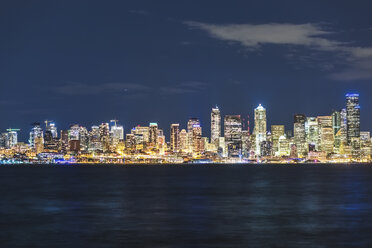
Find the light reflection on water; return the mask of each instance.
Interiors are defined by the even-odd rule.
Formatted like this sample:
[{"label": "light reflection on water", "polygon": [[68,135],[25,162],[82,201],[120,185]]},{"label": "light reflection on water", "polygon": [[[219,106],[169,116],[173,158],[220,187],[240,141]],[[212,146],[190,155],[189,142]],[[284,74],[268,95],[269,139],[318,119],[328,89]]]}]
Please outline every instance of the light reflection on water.
[{"label": "light reflection on water", "polygon": [[366,166],[347,167],[343,166],[298,166],[294,167],[282,166],[198,166],[186,166],[96,167],[86,167],[68,168],[64,167],[28,168],[24,167],[8,168],[0,168],[0,190],[1,194],[0,213],[0,247],[122,247],[327,247],[372,247],[371,231],[372,227],[372,167]]}]

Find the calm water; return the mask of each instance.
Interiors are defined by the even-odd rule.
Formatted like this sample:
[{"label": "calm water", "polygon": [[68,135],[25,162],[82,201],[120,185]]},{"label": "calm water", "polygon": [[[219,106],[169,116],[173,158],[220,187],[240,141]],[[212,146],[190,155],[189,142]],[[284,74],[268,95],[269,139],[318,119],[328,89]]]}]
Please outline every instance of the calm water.
[{"label": "calm water", "polygon": [[199,165],[193,166],[72,167],[65,166],[55,167],[0,167],[0,247],[204,247],[372,247],[372,166],[209,166]]}]

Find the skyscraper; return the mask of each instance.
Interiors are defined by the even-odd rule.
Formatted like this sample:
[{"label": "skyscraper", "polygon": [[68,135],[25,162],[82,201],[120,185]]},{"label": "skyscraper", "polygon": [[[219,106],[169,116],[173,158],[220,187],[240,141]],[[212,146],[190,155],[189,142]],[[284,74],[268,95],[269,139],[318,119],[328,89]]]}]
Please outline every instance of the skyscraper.
[{"label": "skyscraper", "polygon": [[201,124],[194,124],[192,127],[192,151],[194,154],[198,154],[202,152],[202,129],[200,125]]},{"label": "skyscraper", "polygon": [[150,123],[149,126],[149,144],[150,148],[157,148],[158,138],[158,124],[156,123]]},{"label": "skyscraper", "polygon": [[188,140],[188,147],[189,151],[193,151],[194,147],[193,142],[193,129],[194,125],[196,125],[200,127],[200,122],[198,118],[194,118],[194,117],[189,119],[187,124]]},{"label": "skyscraper", "polygon": [[346,101],[347,125],[347,135],[348,143],[351,144],[353,138],[360,138],[360,113],[359,98],[359,94],[346,94]]},{"label": "skyscraper", "polygon": [[334,144],[334,136],[332,124],[332,116],[317,116],[319,131],[319,147],[320,151],[323,151],[327,153],[331,153],[333,152]]},{"label": "skyscraper", "polygon": [[240,155],[241,155],[242,143],[242,125],[241,116],[239,115],[226,115],[224,119],[224,131],[225,143],[227,147],[228,156],[232,157],[236,157]]},{"label": "skyscraper", "polygon": [[334,111],[332,114],[332,124],[334,135],[338,134],[337,133],[341,128],[341,112],[337,111]]},{"label": "skyscraper", "polygon": [[267,122],[266,117],[266,110],[260,103],[259,105],[254,111],[254,117],[255,119],[253,135],[254,134],[256,138],[256,149],[255,151],[256,155],[257,155],[261,154],[260,149],[261,145],[261,142],[266,141]]},{"label": "skyscraper", "polygon": [[305,155],[307,151],[306,140],[306,135],[305,128],[306,116],[303,114],[295,114],[294,117],[294,139],[296,146],[298,155],[300,156],[304,156]]},{"label": "skyscraper", "polygon": [[170,131],[170,149],[174,152],[178,152],[180,148],[180,141],[179,128],[179,124],[171,124]]},{"label": "skyscraper", "polygon": [[214,108],[212,108],[211,115],[211,143],[218,145],[217,143],[218,143],[219,138],[221,135],[221,117],[219,108],[217,106]]},{"label": "skyscraper", "polygon": [[43,131],[40,125],[41,124],[37,122],[35,123],[34,123],[32,128],[30,132],[29,139],[29,143],[32,148],[35,148],[35,143],[36,139],[39,139],[39,143],[42,142],[43,144]]},{"label": "skyscraper", "polygon": [[347,120],[347,141],[349,146],[351,146],[352,150],[352,154],[353,158],[359,158],[360,156],[360,113],[359,98],[359,94],[346,94],[346,98],[347,102],[346,104]]},{"label": "skyscraper", "polygon": [[285,134],[285,126],[283,125],[271,125],[271,131],[273,146],[273,151],[275,155],[278,154],[279,150],[279,138]]}]

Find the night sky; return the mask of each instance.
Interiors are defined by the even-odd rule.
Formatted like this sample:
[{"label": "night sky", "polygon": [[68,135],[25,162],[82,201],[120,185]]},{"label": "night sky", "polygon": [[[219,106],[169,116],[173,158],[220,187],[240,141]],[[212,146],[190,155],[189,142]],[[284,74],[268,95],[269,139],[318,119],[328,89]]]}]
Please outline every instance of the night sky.
[{"label": "night sky", "polygon": [[137,124],[146,125],[150,122],[157,122],[168,136],[170,123],[179,123],[185,128],[188,117],[200,117],[204,134],[209,136],[210,109],[217,104],[220,108],[222,115],[231,114],[251,115],[251,128],[253,123],[253,110],[260,102],[267,110],[268,124],[285,124],[287,129],[292,129],[293,113],[303,113],[309,116],[326,115],[345,106],[345,94],[349,92],[360,92],[361,118],[361,130],[372,130],[372,98],[372,1],[277,1],[218,1],[214,0],[152,1],[9,1],[0,2],[0,78],[1,88],[0,111],[0,128],[2,132],[9,127],[22,129],[20,136],[24,142],[27,138],[31,123],[48,119],[55,121],[59,129],[67,129],[70,124],[78,123],[86,127],[116,118],[125,126],[125,132]]}]

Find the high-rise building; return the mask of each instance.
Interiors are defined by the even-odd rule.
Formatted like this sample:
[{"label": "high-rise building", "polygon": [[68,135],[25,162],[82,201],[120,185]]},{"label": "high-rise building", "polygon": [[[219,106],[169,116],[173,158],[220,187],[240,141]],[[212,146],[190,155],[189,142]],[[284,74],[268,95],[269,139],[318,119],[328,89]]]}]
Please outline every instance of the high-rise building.
[{"label": "high-rise building", "polygon": [[341,136],[340,140],[343,145],[346,145],[347,143],[347,113],[346,108],[343,108],[340,112],[340,117],[341,121],[340,125],[341,131]]},{"label": "high-rise building", "polygon": [[285,134],[285,126],[283,125],[271,125],[271,131],[273,147],[273,152],[276,156],[279,151],[279,138]]},{"label": "high-rise building", "polygon": [[218,145],[217,143],[221,134],[221,117],[219,108],[217,106],[214,108],[212,108],[211,115],[211,143]]},{"label": "high-rise building", "polygon": [[334,111],[332,114],[332,124],[334,135],[338,134],[337,133],[341,128],[341,112],[339,111]]},{"label": "high-rise building", "polygon": [[305,124],[306,120],[306,116],[303,114],[295,114],[294,117],[294,133],[293,131],[294,137],[294,141],[296,145],[297,150],[297,154],[301,157],[303,157],[307,152],[306,137]]},{"label": "high-rise building", "polygon": [[179,138],[180,142],[179,143],[179,147],[182,152],[187,152],[188,150],[188,139],[187,135],[188,135],[187,131],[184,129],[182,129],[179,133]]},{"label": "high-rise building", "polygon": [[80,126],[77,124],[75,124],[71,126],[69,130],[69,140],[79,140],[80,138],[80,134],[79,136],[80,130]]},{"label": "high-rise building", "polygon": [[192,151],[194,154],[198,154],[202,152],[202,129],[200,125],[201,124],[194,124],[192,127]]},{"label": "high-rise building", "polygon": [[57,128],[55,123],[51,121],[45,121],[46,127],[46,132],[49,131],[52,136],[53,140],[54,139],[58,138],[58,133]]},{"label": "high-rise building", "polygon": [[346,94],[346,104],[347,124],[347,135],[348,143],[351,144],[353,138],[360,138],[360,113],[359,98],[359,94]]},{"label": "high-rise building", "polygon": [[241,155],[242,145],[242,125],[241,116],[239,115],[226,115],[224,119],[224,131],[225,143],[227,147],[227,152],[229,157],[236,157]]},{"label": "high-rise building", "polygon": [[37,123],[34,123],[32,128],[30,132],[29,139],[29,141],[30,147],[35,148],[35,141],[37,138],[39,143],[44,143],[43,140],[43,131],[39,123],[35,122]]},{"label": "high-rise building", "polygon": [[306,143],[314,149],[316,150],[318,149],[319,139],[319,130],[318,121],[316,117],[307,117],[305,124],[306,142]]},{"label": "high-rise building", "polygon": [[178,152],[180,149],[180,139],[179,128],[179,124],[171,124],[170,131],[170,149],[174,152]]},{"label": "high-rise building", "polygon": [[194,125],[199,125],[200,127],[200,120],[197,118],[190,118],[188,121],[187,125],[188,139],[188,148],[190,152],[192,152],[194,148],[193,141],[193,129]]},{"label": "high-rise building", "polygon": [[150,123],[149,126],[149,147],[153,149],[156,149],[158,145],[158,124],[156,123]]},{"label": "high-rise building", "polygon": [[254,115],[255,119],[253,135],[254,134],[256,138],[256,148],[255,152],[257,156],[258,155],[262,153],[260,152],[261,146],[261,142],[266,141],[267,122],[266,117],[266,110],[260,103],[259,105],[254,111]]},{"label": "high-rise building", "polygon": [[360,156],[360,113],[359,98],[359,94],[346,94],[346,100],[347,122],[347,141],[349,146],[351,146],[352,150],[352,154],[353,158],[359,158]]},{"label": "high-rise building", "polygon": [[319,116],[317,117],[319,129],[319,150],[327,153],[331,153],[333,152],[334,144],[334,136],[332,124],[332,116]]}]

